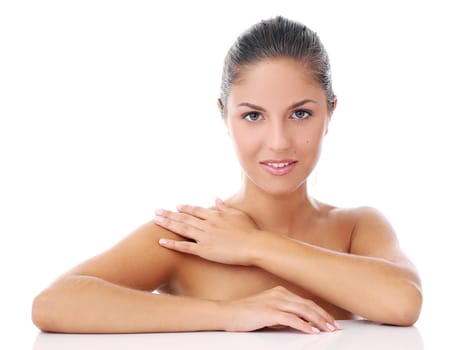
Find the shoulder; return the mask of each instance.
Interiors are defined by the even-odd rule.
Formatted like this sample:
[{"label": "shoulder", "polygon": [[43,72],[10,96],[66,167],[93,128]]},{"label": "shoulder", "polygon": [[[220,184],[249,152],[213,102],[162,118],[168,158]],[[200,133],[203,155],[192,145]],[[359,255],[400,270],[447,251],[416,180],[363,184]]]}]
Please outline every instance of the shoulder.
[{"label": "shoulder", "polygon": [[160,285],[166,283],[173,273],[178,264],[179,254],[162,247],[159,244],[159,238],[166,238],[182,240],[181,237],[156,225],[151,221],[139,227],[111,248],[77,266],[70,273],[89,275],[101,278],[107,281],[139,289],[151,290],[156,288]]},{"label": "shoulder", "polygon": [[157,225],[153,221],[149,221],[136,229],[127,236],[115,246],[111,250],[112,252],[116,251],[120,255],[124,254],[131,260],[136,260],[153,265],[156,261],[159,264],[170,263],[175,262],[179,255],[178,253],[163,247],[158,243],[161,238],[166,238],[176,240],[183,240],[182,237],[172,232]]},{"label": "shoulder", "polygon": [[379,210],[373,207],[368,206],[354,207],[338,207],[323,203],[319,203],[320,209],[323,214],[328,217],[332,219],[336,219],[348,222],[353,225],[353,231],[357,230],[367,225],[372,225],[376,224],[383,225],[386,229],[388,226],[391,230],[392,228],[387,219]]},{"label": "shoulder", "polygon": [[404,258],[403,254],[400,249],[399,242],[394,227],[384,214],[379,210],[373,207],[367,206],[352,209],[354,217],[354,224],[351,239],[351,253],[368,256],[378,257],[382,257],[392,261]]},{"label": "shoulder", "polygon": [[[160,238],[168,238],[177,240],[181,240],[183,238],[178,235],[172,232],[157,225],[152,221],[149,221],[136,229],[129,234],[115,246],[117,247],[129,245],[135,245],[142,248],[143,247],[153,246],[157,245],[159,248],[159,244],[158,242]],[[168,249],[162,249],[163,252],[168,252]]]},{"label": "shoulder", "polygon": [[326,203],[315,200],[315,204],[319,212],[319,217],[329,222],[334,224],[343,225],[349,230],[353,230],[353,228],[361,217],[365,215],[365,211],[369,209],[369,207],[361,207],[357,208],[351,207],[339,207]]},{"label": "shoulder", "polygon": [[399,263],[408,266],[413,267],[412,262],[402,250],[397,235],[393,226],[386,216],[379,210],[370,206],[365,206],[350,208],[342,208],[320,203],[322,213],[333,222],[337,223],[349,237],[349,246],[348,253],[363,256],[377,258],[381,258],[394,263]]},{"label": "shoulder", "polygon": [[381,211],[371,206],[365,206],[349,208],[342,208],[320,203],[322,211],[332,221],[343,227],[343,231],[349,233],[349,252],[355,254],[369,256],[382,256],[386,257],[391,256],[397,256],[399,252],[399,244],[396,233],[393,226]]},{"label": "shoulder", "polygon": [[351,209],[355,222],[353,231],[353,235],[355,238],[358,234],[369,233],[381,235],[395,236],[395,232],[392,225],[384,214],[379,210],[373,207],[367,206],[360,207]]}]

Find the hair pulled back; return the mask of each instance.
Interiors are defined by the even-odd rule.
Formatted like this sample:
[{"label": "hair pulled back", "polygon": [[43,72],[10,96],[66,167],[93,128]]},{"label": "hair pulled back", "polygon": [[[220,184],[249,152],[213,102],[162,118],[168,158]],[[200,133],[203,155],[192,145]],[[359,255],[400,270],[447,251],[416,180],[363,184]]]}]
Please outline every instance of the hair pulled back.
[{"label": "hair pulled back", "polygon": [[222,77],[220,102],[225,116],[228,97],[231,87],[235,84],[246,67],[264,60],[279,58],[290,58],[303,64],[309,69],[314,79],[321,85],[325,92],[329,109],[333,111],[335,95],[332,88],[331,70],[328,55],[318,35],[306,26],[301,23],[280,16],[264,20],[254,25],[241,34],[230,48],[225,58]]}]

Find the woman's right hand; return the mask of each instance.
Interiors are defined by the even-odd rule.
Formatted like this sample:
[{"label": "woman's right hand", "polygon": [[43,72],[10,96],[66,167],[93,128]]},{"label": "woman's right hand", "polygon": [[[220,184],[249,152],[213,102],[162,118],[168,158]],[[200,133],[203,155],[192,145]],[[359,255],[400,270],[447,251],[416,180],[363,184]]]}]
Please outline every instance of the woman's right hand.
[{"label": "woman's right hand", "polygon": [[341,329],[329,313],[312,301],[301,297],[291,292],[284,287],[278,286],[255,295],[241,299],[221,302],[225,316],[225,330],[239,332],[251,331],[267,327],[281,327],[285,326],[293,328],[309,334],[316,334],[322,331],[330,332]]}]

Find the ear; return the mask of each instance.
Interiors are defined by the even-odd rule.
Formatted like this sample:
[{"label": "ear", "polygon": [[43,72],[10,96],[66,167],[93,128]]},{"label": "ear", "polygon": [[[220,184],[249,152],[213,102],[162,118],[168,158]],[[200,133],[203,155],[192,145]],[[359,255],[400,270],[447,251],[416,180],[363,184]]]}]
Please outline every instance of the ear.
[{"label": "ear", "polygon": [[333,100],[333,111],[331,112],[334,112],[335,108],[336,110],[338,100],[337,99],[336,95]]},{"label": "ear", "polygon": [[230,134],[229,129],[227,121],[227,118],[225,116],[224,104],[220,98],[218,98],[217,101],[217,105],[221,115],[226,128],[227,128],[227,132],[229,136]]},{"label": "ear", "polygon": [[224,114],[223,116],[224,110],[224,106],[221,99],[219,97],[217,100],[217,105],[220,112],[223,118]]},{"label": "ear", "polygon": [[328,131],[328,126],[331,120],[333,114],[336,108],[337,104],[337,97],[334,97],[332,107],[333,109],[331,110],[327,119],[327,122],[324,135],[327,135]]}]

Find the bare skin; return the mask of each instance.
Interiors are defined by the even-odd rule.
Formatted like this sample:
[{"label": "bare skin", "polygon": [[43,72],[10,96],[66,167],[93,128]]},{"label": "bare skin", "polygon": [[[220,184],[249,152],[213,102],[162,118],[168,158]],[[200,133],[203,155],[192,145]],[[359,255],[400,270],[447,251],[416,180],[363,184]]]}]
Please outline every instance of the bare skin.
[{"label": "bare skin", "polygon": [[[147,332],[213,330],[248,331],[265,327],[288,326],[310,334],[340,329],[335,319],[349,319],[359,316],[378,322],[400,325],[412,325],[419,316],[422,300],[419,277],[413,265],[400,248],[393,228],[379,212],[371,208],[340,209],[317,201],[308,195],[306,180],[318,160],[331,116],[323,90],[309,75],[305,67],[286,58],[260,62],[247,69],[239,83],[231,89],[226,111],[225,121],[244,172],[242,189],[224,202],[219,200],[209,209],[183,205],[176,211],[158,210],[155,219],[138,229],[114,247],[69,271],[36,297],[33,306],[33,321],[41,330],[61,332]],[[158,289],[162,294],[148,293]]]},{"label": "bare skin", "polygon": [[[301,286],[283,279],[261,268],[253,266],[238,266],[214,263],[207,260],[190,255],[183,255],[183,262],[176,274],[176,279],[161,290],[170,293],[183,294],[203,298],[210,298],[220,300],[230,300],[237,299],[279,286],[282,286],[294,293],[306,299],[312,300],[326,310],[337,319],[348,319],[353,318],[352,313],[334,305],[320,298]],[[299,222],[299,227],[292,228],[292,233],[279,233],[286,236],[302,242],[340,252],[348,252],[351,244],[351,233],[355,223],[355,214],[350,210],[341,210],[320,204],[313,217],[308,217],[308,224]],[[259,235],[255,230],[254,235]]]}]

